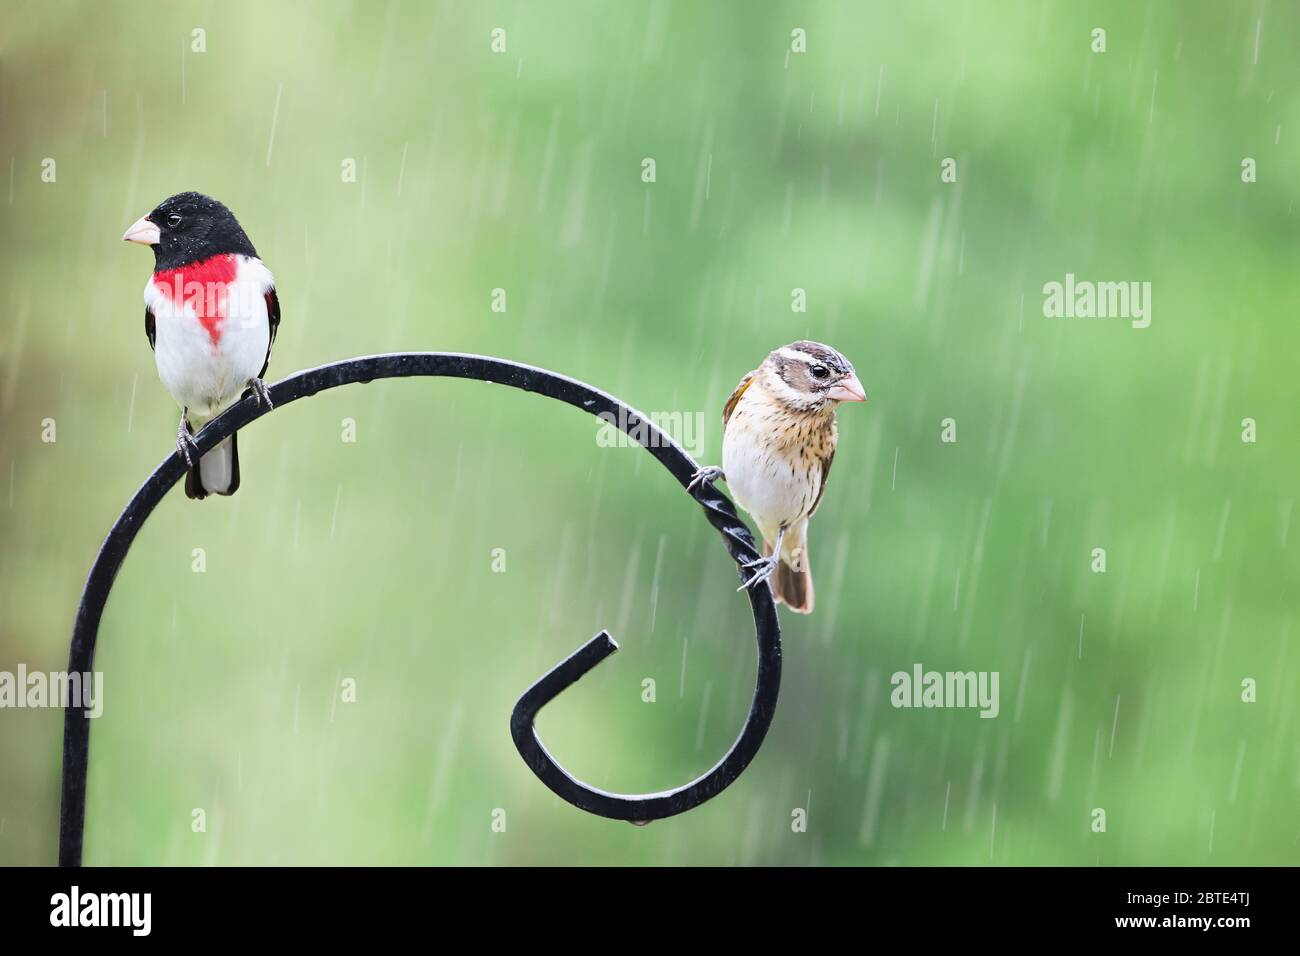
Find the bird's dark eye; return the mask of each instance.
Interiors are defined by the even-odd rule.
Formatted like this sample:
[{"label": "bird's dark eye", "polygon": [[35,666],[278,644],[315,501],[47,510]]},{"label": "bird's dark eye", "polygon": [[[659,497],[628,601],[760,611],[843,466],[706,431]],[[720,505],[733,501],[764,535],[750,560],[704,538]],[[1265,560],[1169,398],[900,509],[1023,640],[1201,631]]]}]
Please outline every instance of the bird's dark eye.
[{"label": "bird's dark eye", "polygon": [[829,371],[824,365],[813,365],[810,370],[813,377],[820,380],[828,377]]},{"label": "bird's dark eye", "polygon": [[173,213],[167,216],[167,224],[173,228],[178,227],[182,220],[182,218],[178,213]]}]

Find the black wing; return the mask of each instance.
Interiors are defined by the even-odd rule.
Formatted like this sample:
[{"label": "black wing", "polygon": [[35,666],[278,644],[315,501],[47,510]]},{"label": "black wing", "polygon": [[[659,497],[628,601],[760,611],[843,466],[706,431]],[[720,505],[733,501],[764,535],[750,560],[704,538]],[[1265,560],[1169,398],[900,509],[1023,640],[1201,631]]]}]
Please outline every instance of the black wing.
[{"label": "black wing", "polygon": [[265,294],[269,327],[269,337],[267,351],[263,366],[257,378],[263,378],[268,368],[272,350],[276,337],[280,320],[280,307],[276,290],[272,287]]},{"label": "black wing", "polygon": [[145,314],[145,330],[151,349],[155,349],[156,330],[155,317],[151,310],[146,305]]}]

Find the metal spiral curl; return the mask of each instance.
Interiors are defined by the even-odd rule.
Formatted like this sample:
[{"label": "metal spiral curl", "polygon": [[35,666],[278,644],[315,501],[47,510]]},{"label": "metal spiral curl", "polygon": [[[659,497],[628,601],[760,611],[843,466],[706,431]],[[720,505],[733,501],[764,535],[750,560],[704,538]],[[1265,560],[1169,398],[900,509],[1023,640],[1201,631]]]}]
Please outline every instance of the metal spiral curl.
[{"label": "metal spiral curl", "polygon": [[[681,787],[649,794],[620,794],[593,788],[569,774],[543,746],[534,725],[537,712],[618,648],[606,631],[599,633],[525,691],[514,707],[509,723],[513,740],[525,763],[546,786],[575,807],[605,817],[641,824],[679,814],[711,799],[734,782],[757,754],[773,718],[779,690],[781,667],[780,626],[769,586],[748,589],[756,631],[758,662],[755,691],[743,729],[726,754],[706,773]],[[581,382],[544,369],[486,356],[436,352],[388,354],[351,359],[300,372],[270,387],[275,409],[330,388],[386,378],[415,377],[455,377],[493,382],[556,399],[612,422],[653,455],[685,488],[698,467],[694,460],[653,422],[610,395]],[[69,654],[69,672],[91,672],[101,618],[115,578],[141,526],[171,487],[184,476],[186,466],[178,451],[163,461],[136,493],[112,527],[89,573],[74,625]],[[65,709],[59,860],[61,866],[79,866],[82,857],[89,750],[90,720],[79,705]],[[739,565],[759,557],[749,531],[726,496],[706,485],[691,493],[722,538],[742,577]],[[239,402],[205,426],[195,437],[200,455],[270,411],[250,397]]]}]

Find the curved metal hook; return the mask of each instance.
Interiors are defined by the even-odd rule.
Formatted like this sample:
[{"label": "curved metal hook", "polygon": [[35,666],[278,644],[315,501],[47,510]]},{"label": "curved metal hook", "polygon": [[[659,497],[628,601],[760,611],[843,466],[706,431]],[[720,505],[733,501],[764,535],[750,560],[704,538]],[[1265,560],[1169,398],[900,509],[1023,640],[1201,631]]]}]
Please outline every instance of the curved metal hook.
[{"label": "curved metal hook", "polygon": [[[703,776],[676,790],[640,795],[621,795],[592,788],[571,776],[546,752],[532,724],[538,710],[618,648],[603,631],[524,692],[511,716],[511,734],[522,757],[542,782],[568,802],[598,815],[640,823],[681,813],[717,795],[738,777],[759,750],[773,716],[780,684],[781,656],[779,624],[770,588],[749,589],[756,630],[758,666],[755,694],[743,729],[725,757]],[[351,359],[299,372],[271,386],[270,392],[276,408],[327,389],[385,378],[410,377],[454,377],[494,382],[560,400],[613,423],[650,452],[685,488],[697,464],[651,421],[613,397],[580,381],[539,368],[485,356],[435,352],[386,354]],[[101,617],[116,576],[140,527],[187,468],[178,453],[172,454],[150,475],[114,523],[89,573],[75,621],[69,655],[69,672],[91,672]],[[80,866],[83,844],[90,722],[80,705],[65,709],[59,865]],[[748,529],[725,496],[708,486],[692,492],[738,564],[758,556]],[[236,404],[208,424],[194,437],[201,454],[268,411],[251,397]]]}]

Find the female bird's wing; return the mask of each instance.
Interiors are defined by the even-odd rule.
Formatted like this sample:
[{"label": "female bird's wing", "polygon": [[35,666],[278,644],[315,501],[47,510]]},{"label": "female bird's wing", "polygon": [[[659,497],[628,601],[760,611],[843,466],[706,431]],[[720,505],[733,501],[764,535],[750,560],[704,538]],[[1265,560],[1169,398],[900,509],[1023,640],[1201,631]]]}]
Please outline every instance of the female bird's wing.
[{"label": "female bird's wing", "polygon": [[821,470],[819,486],[811,508],[808,513],[809,518],[815,513],[825,490],[832,463],[835,455],[835,446],[832,442],[828,452],[821,459]]},{"label": "female bird's wing", "polygon": [[722,416],[725,431],[726,425],[745,391],[751,386],[757,374],[757,370],[752,370],[743,377],[724,405]]}]

